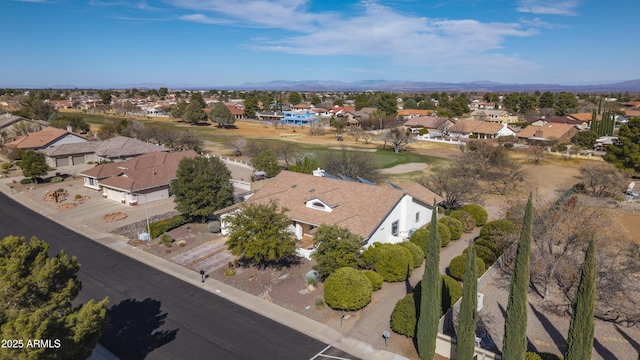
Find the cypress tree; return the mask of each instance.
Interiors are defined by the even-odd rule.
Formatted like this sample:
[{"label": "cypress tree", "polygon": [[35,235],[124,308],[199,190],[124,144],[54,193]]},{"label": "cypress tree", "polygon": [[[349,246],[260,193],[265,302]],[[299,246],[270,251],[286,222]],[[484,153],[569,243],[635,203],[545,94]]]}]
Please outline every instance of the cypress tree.
[{"label": "cypress tree", "polygon": [[573,305],[573,309],[567,342],[567,347],[565,357],[566,360],[590,360],[592,356],[592,350],[594,339],[594,305],[595,291],[596,271],[595,242],[592,236],[587,250],[581,276],[576,299]]},{"label": "cypress tree", "polygon": [[476,325],[478,317],[477,306],[477,278],[476,255],[474,244],[470,240],[467,253],[465,269],[463,293],[460,311],[458,319],[456,355],[456,359],[461,360],[472,360],[474,353],[476,329]]},{"label": "cypress tree", "polygon": [[418,354],[422,360],[432,360],[435,354],[437,333],[441,304],[441,281],[439,271],[440,247],[440,238],[437,227],[437,208],[434,200],[432,216],[426,253],[426,263],[421,286],[421,296],[420,311],[417,326],[417,342]]},{"label": "cypress tree", "polygon": [[510,285],[510,290],[506,313],[503,343],[502,358],[512,360],[523,360],[527,349],[526,335],[527,323],[527,296],[530,279],[530,257],[532,237],[532,224],[533,212],[532,197],[530,195],[526,206],[523,225],[517,247],[516,253],[515,264]]}]

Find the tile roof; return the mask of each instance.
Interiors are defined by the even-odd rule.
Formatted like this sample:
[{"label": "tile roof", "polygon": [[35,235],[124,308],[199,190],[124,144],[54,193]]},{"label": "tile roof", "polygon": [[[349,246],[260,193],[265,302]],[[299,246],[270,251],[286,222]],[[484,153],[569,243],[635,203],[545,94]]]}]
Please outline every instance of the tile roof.
[{"label": "tile roof", "polygon": [[99,179],[101,185],[127,191],[139,191],[145,189],[168,185],[175,176],[180,161],[184,158],[193,158],[198,155],[193,151],[189,151],[173,152],[169,153],[163,152],[153,152],[141,155],[133,159],[123,162],[103,164],[81,172],[80,175],[87,177]]},{"label": "tile roof", "polygon": [[453,124],[453,120],[449,118],[443,117],[421,116],[417,116],[410,119],[406,121],[403,125],[406,127],[421,126],[425,128],[434,129],[438,128],[446,122],[448,121],[452,126]]},{"label": "tile roof", "polygon": [[490,134],[492,135],[497,133],[503,128],[503,124],[499,122],[494,122],[478,120],[464,119],[457,122],[451,127],[447,130],[452,133],[461,133],[465,134],[469,133]]},{"label": "tile roof", "polygon": [[[543,121],[548,123],[565,124],[581,125],[588,121],[581,120],[565,117],[549,117],[545,118],[536,118],[529,121],[530,123],[538,121]],[[590,117],[589,120],[591,119]]]},{"label": "tile roof", "polygon": [[120,136],[101,141],[85,142],[81,143],[65,144],[49,148],[42,151],[46,155],[50,157],[67,156],[75,154],[83,154],[94,153],[99,156],[104,158],[115,159],[122,157],[131,157],[155,151],[161,151],[168,152],[170,149],[150,143],[127,137]]},{"label": "tile roof", "polygon": [[625,115],[631,117],[640,117],[640,110],[625,110]]},{"label": "tile roof", "polygon": [[574,119],[578,120],[587,121],[585,122],[591,121],[592,117],[592,113],[576,113],[572,114],[568,114],[567,116]]},{"label": "tile roof", "polygon": [[[287,208],[289,218],[298,221],[315,225],[332,224],[347,228],[351,231],[364,237],[369,238],[389,213],[406,194],[416,194],[416,198],[423,203],[423,198],[427,198],[424,204],[431,204],[433,200],[428,189],[421,190],[417,187],[423,187],[416,183],[405,191],[385,186],[372,185],[304,174],[287,171],[282,171],[249,199],[247,203],[265,203],[275,199],[280,206]],[[330,212],[307,207],[307,201],[319,200],[332,208]]]},{"label": "tile roof", "polygon": [[577,131],[575,125],[569,124],[547,124],[543,126],[534,126],[532,125],[528,126],[521,131],[515,135],[519,138],[530,138],[553,139],[558,139],[562,137],[566,134],[573,129]]},{"label": "tile roof", "polygon": [[[21,149],[32,149],[45,147],[70,133],[65,130],[53,127],[46,127],[37,132],[31,132],[26,135],[17,137],[14,141],[5,144],[5,147]],[[72,134],[78,137],[83,138],[78,135]]]},{"label": "tile roof", "polygon": [[398,116],[407,116],[411,115],[424,116],[429,116],[433,114],[434,110],[413,109],[403,109],[398,111]]}]

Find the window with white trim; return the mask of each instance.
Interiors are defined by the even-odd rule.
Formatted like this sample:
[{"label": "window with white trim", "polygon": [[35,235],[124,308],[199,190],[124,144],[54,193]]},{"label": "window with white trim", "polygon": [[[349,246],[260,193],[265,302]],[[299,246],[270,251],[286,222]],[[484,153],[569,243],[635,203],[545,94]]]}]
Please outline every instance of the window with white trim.
[{"label": "window with white trim", "polygon": [[394,221],[391,226],[391,232],[392,236],[398,236],[399,232],[399,221]]}]

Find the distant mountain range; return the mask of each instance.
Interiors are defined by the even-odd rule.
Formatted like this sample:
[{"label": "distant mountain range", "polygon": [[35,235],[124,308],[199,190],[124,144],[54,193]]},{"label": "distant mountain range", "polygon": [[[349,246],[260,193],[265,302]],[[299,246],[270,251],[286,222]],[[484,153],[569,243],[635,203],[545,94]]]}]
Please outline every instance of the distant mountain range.
[{"label": "distant mountain range", "polygon": [[303,81],[290,81],[280,80],[256,83],[247,83],[237,86],[226,87],[226,89],[245,90],[281,90],[304,91],[368,91],[412,92],[433,91],[445,91],[508,92],[519,91],[524,92],[545,91],[560,92],[558,91],[581,92],[640,92],[640,79],[606,84],[584,85],[535,84],[502,83],[487,81],[478,81],[459,83],[410,81],[378,80],[371,80],[350,82],[311,80]]},{"label": "distant mountain range", "polygon": [[[477,81],[456,83],[440,82],[389,80],[368,80],[352,82],[347,82],[327,80],[309,80],[297,81],[277,80],[265,82],[252,82],[239,85],[225,86],[216,85],[208,86],[193,86],[161,83],[113,84],[106,86],[94,87],[98,89],[125,89],[129,88],[148,89],[157,89],[161,87],[166,87],[170,89],[203,90],[217,89],[222,90],[260,90],[283,91],[376,91],[399,92],[429,92],[434,91],[461,92],[519,92],[550,91],[555,92],[566,91],[575,93],[582,92],[625,92],[636,93],[640,92],[640,79],[602,84],[585,84],[579,85],[503,83],[488,81]],[[73,89],[78,87],[73,85],[57,85],[46,88]],[[22,88],[17,85],[13,88]]]}]

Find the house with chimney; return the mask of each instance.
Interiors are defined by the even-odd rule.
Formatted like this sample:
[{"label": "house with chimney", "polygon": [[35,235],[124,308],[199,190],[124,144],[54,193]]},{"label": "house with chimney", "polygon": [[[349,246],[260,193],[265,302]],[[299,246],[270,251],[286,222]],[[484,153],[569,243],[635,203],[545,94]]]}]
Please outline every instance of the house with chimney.
[{"label": "house with chimney", "polygon": [[569,142],[579,131],[575,125],[571,124],[548,123],[542,126],[534,126],[532,125],[528,126],[516,134],[519,141],[533,145],[540,145],[549,146]]}]

